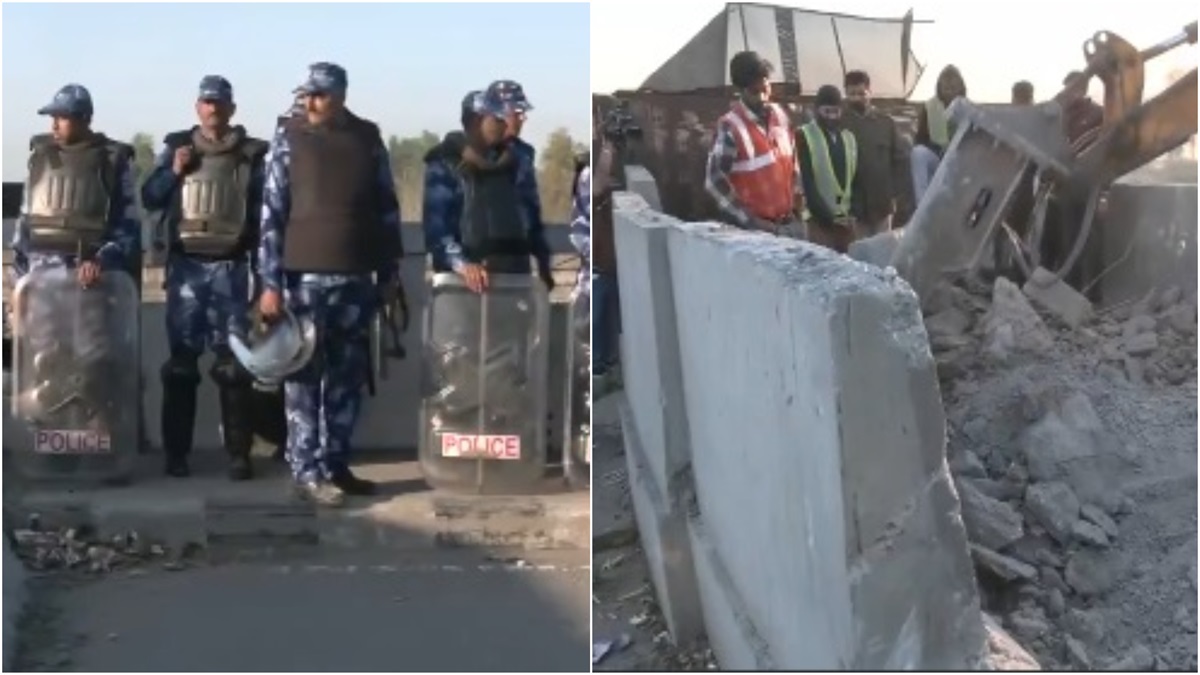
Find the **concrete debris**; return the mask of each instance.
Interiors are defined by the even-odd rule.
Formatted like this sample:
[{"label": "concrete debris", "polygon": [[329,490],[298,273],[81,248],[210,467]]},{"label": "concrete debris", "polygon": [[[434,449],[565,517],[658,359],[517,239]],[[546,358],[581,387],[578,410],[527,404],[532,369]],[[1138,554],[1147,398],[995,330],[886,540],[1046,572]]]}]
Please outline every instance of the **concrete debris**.
[{"label": "concrete debris", "polygon": [[984,318],[985,342],[985,351],[998,361],[1004,362],[1014,353],[1040,353],[1052,348],[1053,340],[1043,321],[1033,308],[1024,294],[1011,282],[1003,278],[998,278],[993,288],[992,304]]},{"label": "concrete debris", "polygon": [[969,544],[970,551],[977,566],[990,572],[1004,581],[1029,580],[1037,579],[1037,570],[1032,566],[1013,558],[1009,557],[975,544]]},{"label": "concrete debris", "polygon": [[1079,518],[1080,504],[1076,496],[1069,486],[1060,482],[1048,482],[1031,485],[1026,492],[1025,505],[1030,516],[1050,534],[1054,539],[1063,544],[1069,544],[1074,533],[1074,527]]},{"label": "concrete debris", "polygon": [[[947,458],[956,483],[985,610],[1003,612],[1008,637],[1030,651],[1045,669],[1185,667],[1196,662],[1196,423],[1197,323],[1195,299],[1174,289],[1152,294],[1132,305],[1087,313],[1076,322],[1070,308],[1027,287],[1022,293],[1002,279],[990,287],[959,279],[939,286],[926,305],[930,335],[952,336],[953,349],[935,349],[948,427]],[[1024,519],[1022,537],[1012,540],[1016,528],[1009,511]]]},{"label": "concrete debris", "polygon": [[81,528],[67,528],[59,530],[41,530],[36,515],[29,523],[34,527],[14,530],[12,534],[16,545],[15,553],[33,570],[43,571],[56,570],[72,570],[100,573],[152,560],[166,558],[169,552],[164,546],[146,541],[133,531],[117,535],[105,540],[96,539],[89,530]]},{"label": "concrete debris", "polygon": [[1073,328],[1077,327],[1092,315],[1092,307],[1087,298],[1061,280],[1055,280],[1053,273],[1039,266],[1033,272],[1022,290],[1026,295],[1038,305],[1056,316],[1069,326]]},{"label": "concrete debris", "polygon": [[925,319],[925,325],[933,351],[942,351],[962,347],[969,344],[969,340],[965,335],[971,325],[971,318],[968,313],[956,307],[947,307],[947,308]]},{"label": "concrete debris", "polygon": [[1021,538],[1024,533],[1023,520],[1020,514],[1010,505],[986,495],[974,487],[970,482],[962,481],[957,485],[961,504],[962,517],[969,537],[984,547],[999,550]]},{"label": "concrete debris", "polygon": [[981,669],[995,671],[1041,671],[1042,667],[1034,657],[1005,631],[994,617],[984,612],[983,619],[986,636],[986,652]]},{"label": "concrete debris", "polygon": [[1116,522],[1101,508],[1092,504],[1086,504],[1081,507],[1080,514],[1083,519],[1099,527],[1109,539],[1115,539],[1119,532],[1119,528]]}]

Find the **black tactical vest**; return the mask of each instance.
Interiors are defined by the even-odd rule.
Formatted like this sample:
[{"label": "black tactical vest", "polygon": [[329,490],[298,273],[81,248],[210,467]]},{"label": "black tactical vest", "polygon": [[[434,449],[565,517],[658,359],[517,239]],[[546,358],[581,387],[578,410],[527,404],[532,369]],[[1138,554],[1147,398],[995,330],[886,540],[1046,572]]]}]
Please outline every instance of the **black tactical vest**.
[{"label": "black tactical vest", "polygon": [[385,239],[381,220],[382,195],[377,183],[376,150],[382,143],[377,125],[347,113],[348,117],[340,124],[317,128],[300,119],[288,120],[283,128],[290,148],[290,168],[291,206],[284,245],[283,266],[287,271],[339,274],[363,274],[375,271],[383,260],[393,254],[394,242]]},{"label": "black tactical vest", "polygon": [[483,167],[463,162],[458,169],[464,192],[460,231],[464,257],[471,261],[483,264],[487,270],[498,273],[528,274],[531,268],[529,258],[531,250],[526,219],[517,188],[517,164],[514,149],[494,166]]},{"label": "black tactical vest", "polygon": [[190,145],[195,151],[197,158],[181,179],[178,228],[180,241],[184,254],[210,257],[227,257],[241,254],[254,244],[259,214],[251,212],[250,182],[255,165],[263,159],[268,147],[264,141],[247,137],[242,127],[235,127],[225,141],[213,141],[203,136],[198,128],[169,134],[163,142],[171,150]]},{"label": "black tactical vest", "polygon": [[30,143],[27,220],[29,224],[30,249],[36,252],[92,255],[102,245],[108,223],[111,204],[118,191],[118,169],[120,162],[132,158],[132,147],[109,139],[102,134],[94,134],[91,138],[72,145],[59,145],[48,135],[34,135]]}]

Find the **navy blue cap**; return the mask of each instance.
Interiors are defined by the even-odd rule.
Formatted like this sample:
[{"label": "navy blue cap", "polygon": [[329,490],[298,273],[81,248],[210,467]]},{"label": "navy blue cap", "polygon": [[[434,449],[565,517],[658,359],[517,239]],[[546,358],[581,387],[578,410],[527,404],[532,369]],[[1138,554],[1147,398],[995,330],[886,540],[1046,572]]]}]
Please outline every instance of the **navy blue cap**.
[{"label": "navy blue cap", "polygon": [[[506,114],[507,109],[502,99],[489,89],[488,91],[474,92],[468,95],[471,102],[471,110],[475,113],[481,115],[488,115],[499,118],[504,118]],[[464,108],[467,101],[464,99]]]},{"label": "navy blue cap", "polygon": [[215,101],[233,103],[233,88],[230,82],[224,77],[217,75],[207,75],[200,80],[198,95],[198,100]]},{"label": "navy blue cap", "polygon": [[477,112],[477,106],[476,99],[482,96],[483,92],[479,90],[474,90],[467,93],[461,103],[461,112]]},{"label": "navy blue cap", "polygon": [[499,80],[492,83],[488,88],[487,93],[495,96],[508,108],[521,112],[532,110],[533,106],[526,96],[521,85],[515,81],[507,80]]},{"label": "navy blue cap", "polygon": [[42,115],[80,117],[90,117],[94,112],[92,99],[89,91],[80,84],[68,84],[61,88],[55,95],[52,101],[38,109],[37,114]]},{"label": "navy blue cap", "polygon": [[322,62],[309,65],[309,74],[307,80],[293,92],[301,95],[315,94],[331,94],[344,93],[348,86],[348,78],[345,69],[335,64],[326,62]]}]

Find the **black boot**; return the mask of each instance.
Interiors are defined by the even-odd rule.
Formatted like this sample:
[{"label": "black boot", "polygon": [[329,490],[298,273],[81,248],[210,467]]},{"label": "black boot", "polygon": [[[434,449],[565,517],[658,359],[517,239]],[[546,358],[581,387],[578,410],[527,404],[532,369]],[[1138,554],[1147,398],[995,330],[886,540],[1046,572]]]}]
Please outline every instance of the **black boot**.
[{"label": "black boot", "polygon": [[250,480],[253,476],[253,467],[250,456],[253,443],[255,412],[252,379],[231,354],[218,351],[211,374],[218,387],[223,433],[223,444],[230,457],[229,472],[230,479],[236,481]]},{"label": "black boot", "polygon": [[188,353],[177,353],[162,367],[163,396],[160,422],[165,459],[165,470],[168,475],[184,478],[190,474],[188,457],[192,448],[197,400],[197,388],[200,382],[195,355]]}]

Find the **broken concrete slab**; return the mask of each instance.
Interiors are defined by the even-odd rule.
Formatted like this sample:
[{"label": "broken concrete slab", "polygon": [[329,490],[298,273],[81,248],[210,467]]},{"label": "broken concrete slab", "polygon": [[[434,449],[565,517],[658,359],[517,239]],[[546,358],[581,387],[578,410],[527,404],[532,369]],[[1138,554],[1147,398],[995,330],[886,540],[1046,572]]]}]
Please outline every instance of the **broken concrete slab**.
[{"label": "broken concrete slab", "polygon": [[1154,332],[1136,334],[1124,340],[1124,351],[1131,356],[1145,356],[1155,351],[1159,345],[1158,337]]},{"label": "broken concrete slab", "polygon": [[1054,539],[1063,544],[1069,543],[1075,531],[1075,526],[1079,519],[1079,499],[1067,484],[1053,481],[1034,484],[1026,488],[1025,507],[1032,519],[1043,527]]},{"label": "broken concrete slab", "polygon": [[1013,353],[1043,353],[1053,346],[1053,340],[1043,321],[1017,286],[1007,279],[1002,277],[996,279],[993,288],[992,304],[984,318],[985,350],[998,360],[1004,361]]},{"label": "broken concrete slab", "polygon": [[999,578],[1010,582],[1020,580],[1035,580],[1038,575],[1036,568],[1016,559],[996,552],[975,544],[970,544],[970,550],[973,558],[978,566],[987,570]]},{"label": "broken concrete slab", "polygon": [[1055,279],[1055,274],[1039,266],[1033,272],[1021,290],[1037,304],[1054,315],[1073,328],[1077,327],[1092,316],[1092,306],[1086,297],[1060,279]]},{"label": "broken concrete slab", "polygon": [[1107,556],[1105,552],[1092,549],[1079,549],[1073,553],[1067,563],[1065,574],[1065,580],[1075,592],[1084,597],[1100,595],[1108,591],[1119,581],[1120,573],[1119,562]]},{"label": "broken concrete slab", "polygon": [[882,268],[888,267],[904,233],[904,228],[885,232],[852,242],[847,249],[847,255],[852,259]]},{"label": "broken concrete slab", "polygon": [[962,481],[957,484],[963,519],[969,540],[985,548],[1000,550],[1024,536],[1023,518],[1011,505],[988,496],[978,490],[969,481]]},{"label": "broken concrete slab", "polygon": [[1119,527],[1115,521],[1100,507],[1092,504],[1086,504],[1081,507],[1081,516],[1086,520],[1096,525],[1111,539],[1115,539],[1119,532]]}]

